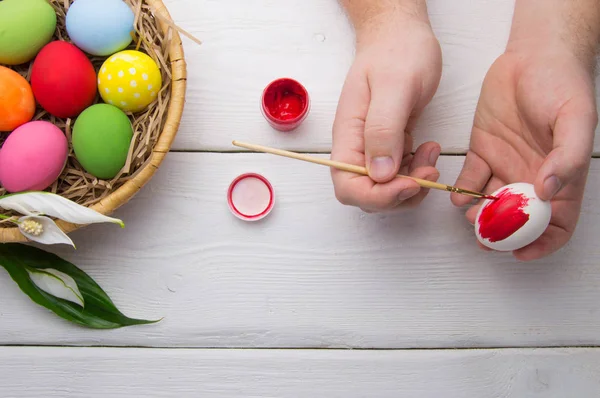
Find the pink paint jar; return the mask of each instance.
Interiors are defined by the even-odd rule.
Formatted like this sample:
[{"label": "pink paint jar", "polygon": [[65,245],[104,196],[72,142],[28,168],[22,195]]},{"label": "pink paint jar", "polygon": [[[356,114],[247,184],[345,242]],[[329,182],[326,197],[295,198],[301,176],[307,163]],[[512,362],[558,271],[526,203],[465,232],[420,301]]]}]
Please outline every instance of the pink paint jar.
[{"label": "pink paint jar", "polygon": [[280,78],[268,84],[263,91],[261,101],[261,110],[263,115],[269,124],[278,131],[290,131],[298,127],[307,118],[310,108],[310,98],[308,92],[304,86],[295,80],[290,78]]},{"label": "pink paint jar", "polygon": [[256,173],[246,173],[235,178],[230,185],[227,194],[228,205],[232,213],[238,218],[245,221],[257,221],[262,219],[270,213],[274,205],[274,191],[272,186],[266,178]]}]

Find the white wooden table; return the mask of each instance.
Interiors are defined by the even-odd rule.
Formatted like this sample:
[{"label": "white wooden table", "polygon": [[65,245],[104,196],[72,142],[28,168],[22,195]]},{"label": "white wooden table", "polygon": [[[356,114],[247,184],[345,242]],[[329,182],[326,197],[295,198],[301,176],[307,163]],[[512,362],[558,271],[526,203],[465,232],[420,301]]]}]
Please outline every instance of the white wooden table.
[{"label": "white wooden table", "polygon": [[[204,41],[201,47],[184,38],[189,72],[189,88],[184,119],[173,151],[152,181],[135,199],[116,213],[128,223],[124,232],[107,225],[92,226],[73,234],[79,250],[53,249],[90,273],[128,316],[165,319],[160,324],[109,331],[92,331],[69,324],[28,300],[4,271],[0,271],[0,397],[12,397],[468,397],[568,397],[600,397],[600,304],[600,213],[595,205],[600,192],[600,160],[593,161],[581,220],[573,240],[558,254],[535,263],[519,264],[508,255],[484,254],[477,248],[470,225],[442,192],[432,192],[418,210],[392,215],[367,215],[335,201],[328,168],[260,154],[237,153],[230,143],[232,138],[329,156],[331,126],[340,89],[353,55],[353,32],[336,0],[165,0],[176,22]],[[441,182],[453,183],[461,166],[465,153],[481,82],[490,64],[502,51],[509,32],[513,2],[506,0],[430,0],[432,24],[443,46],[444,72],[438,92],[415,133],[417,143],[432,139],[442,143]],[[281,76],[292,76],[306,85],[313,101],[310,117],[296,132],[283,134],[269,128],[259,111],[259,96],[266,83]],[[250,171],[262,173],[274,184],[277,203],[272,215],[254,225],[235,219],[228,211],[224,193],[236,175]]]}]

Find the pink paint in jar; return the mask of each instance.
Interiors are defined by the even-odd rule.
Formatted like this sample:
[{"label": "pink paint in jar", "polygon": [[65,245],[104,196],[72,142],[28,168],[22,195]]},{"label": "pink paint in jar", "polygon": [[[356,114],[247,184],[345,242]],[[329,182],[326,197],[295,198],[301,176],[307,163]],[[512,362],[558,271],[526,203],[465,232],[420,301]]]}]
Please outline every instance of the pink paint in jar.
[{"label": "pink paint in jar", "polygon": [[228,203],[231,212],[237,217],[245,221],[257,221],[262,219],[270,213],[274,205],[274,191],[272,186],[266,178],[256,173],[247,173],[239,176],[233,180],[229,187],[227,195]]}]

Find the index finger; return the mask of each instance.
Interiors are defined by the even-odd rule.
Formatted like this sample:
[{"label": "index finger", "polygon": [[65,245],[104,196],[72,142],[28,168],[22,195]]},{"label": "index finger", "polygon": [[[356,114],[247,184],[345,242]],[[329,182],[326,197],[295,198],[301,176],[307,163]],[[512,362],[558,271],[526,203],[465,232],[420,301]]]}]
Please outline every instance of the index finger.
[{"label": "index finger", "polygon": [[332,139],[332,159],[343,162],[364,166],[364,130],[366,117],[368,110],[371,97],[370,90],[365,72],[360,71],[360,68],[354,65],[348,73],[340,95],[333,126]]}]

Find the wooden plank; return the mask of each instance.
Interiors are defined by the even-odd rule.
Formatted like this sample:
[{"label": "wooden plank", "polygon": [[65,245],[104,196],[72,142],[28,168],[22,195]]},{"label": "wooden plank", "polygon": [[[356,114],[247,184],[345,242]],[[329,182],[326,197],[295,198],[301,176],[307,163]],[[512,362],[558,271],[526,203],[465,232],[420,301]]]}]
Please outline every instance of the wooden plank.
[{"label": "wooden plank", "polygon": [[43,397],[48,398],[71,396],[126,398],[133,396],[156,397],[312,397],[402,397],[437,398],[480,397],[533,398],[596,397],[600,395],[600,351],[596,349],[551,349],[412,351],[276,350],[199,350],[144,349],[1,347],[0,355],[0,391],[5,398]]},{"label": "wooden plank", "polygon": [[[351,27],[336,0],[247,1],[243,0],[212,1],[208,0],[164,0],[177,23],[205,42],[201,47],[184,37],[184,42],[188,67],[188,92],[182,125],[173,149],[232,151],[231,140],[237,139],[302,151],[329,151],[331,147],[331,129],[341,88],[354,54],[354,39]],[[510,28],[514,1],[500,0],[454,0],[432,0],[428,2],[433,28],[442,45],[444,64],[443,75],[438,92],[415,130],[415,145],[431,140],[439,141],[445,153],[464,153],[468,145],[473,115],[483,79],[490,65],[503,52]],[[267,83],[282,76],[293,77],[304,83],[311,95],[312,105],[310,116],[296,132],[280,134],[269,127],[260,112],[260,96]],[[595,149],[600,151],[600,143],[597,139]]]},{"label": "wooden plank", "polygon": [[[373,347],[389,348],[535,346],[600,344],[600,219],[595,203],[600,193],[600,160],[594,160],[579,228],[570,244],[557,255],[535,263],[519,264],[510,255],[482,253],[476,246],[472,228],[463,217],[464,209],[453,208],[446,192],[434,191],[418,209],[394,214],[367,215],[354,208],[342,206],[335,200],[328,168],[263,154],[172,153],[149,185],[116,214],[127,222],[124,231],[113,225],[92,225],[72,235],[78,251],[64,247],[51,249],[80,265],[101,284],[127,315],[151,318],[166,317],[160,324],[106,332],[84,330],[67,323],[28,301],[4,271],[0,269],[0,344],[107,345],[178,347]],[[258,223],[244,223],[229,213],[225,198],[230,180],[248,170],[263,173],[274,185],[277,205],[269,217]],[[462,157],[443,157],[440,161],[443,182],[453,182],[461,165]]]}]

